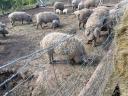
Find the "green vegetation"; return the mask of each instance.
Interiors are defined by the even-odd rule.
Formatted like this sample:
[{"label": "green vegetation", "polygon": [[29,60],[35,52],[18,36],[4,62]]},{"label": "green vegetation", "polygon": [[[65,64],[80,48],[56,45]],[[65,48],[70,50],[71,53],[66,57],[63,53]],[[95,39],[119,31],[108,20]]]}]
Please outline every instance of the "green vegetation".
[{"label": "green vegetation", "polygon": [[27,7],[27,9],[30,5],[30,9],[34,3],[35,5],[37,1],[38,0],[0,0],[0,13],[5,14],[5,13],[10,11],[11,10],[16,10],[24,8],[22,7]]},{"label": "green vegetation", "polygon": [[[3,14],[4,14],[15,11],[16,10],[22,10],[29,9],[35,7],[38,2],[38,0],[0,0],[0,15]],[[55,1],[62,1],[60,0],[41,0],[43,1],[45,5],[53,5]]]}]

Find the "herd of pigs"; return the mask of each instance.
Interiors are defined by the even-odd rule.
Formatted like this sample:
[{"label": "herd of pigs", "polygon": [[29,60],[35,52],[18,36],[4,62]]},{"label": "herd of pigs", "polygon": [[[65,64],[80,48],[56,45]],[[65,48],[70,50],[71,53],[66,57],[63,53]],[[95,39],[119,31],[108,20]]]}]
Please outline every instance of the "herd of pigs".
[{"label": "herd of pigs", "polygon": [[[97,43],[96,41],[101,37],[103,32],[106,31],[108,36],[112,31],[114,26],[119,22],[121,17],[123,14],[125,9],[128,4],[128,2],[127,0],[123,0],[117,4],[111,7],[103,6],[100,1],[101,0],[72,0],[72,10],[69,8],[65,8],[65,6],[63,2],[55,2],[53,8],[54,6],[54,12],[49,11],[45,12],[40,12],[34,15],[36,22],[37,30],[39,26],[43,29],[42,24],[52,23],[52,26],[53,30],[58,27],[60,27],[61,24],[59,16],[61,14],[66,14],[70,15],[74,14],[78,20],[79,24],[79,29],[83,28],[85,30],[84,33],[86,39],[87,37],[87,44],[92,43],[92,44],[94,47],[98,44]],[[40,46],[43,48],[48,48],[56,44],[56,42],[58,42],[64,39],[64,38],[68,38],[68,39],[62,42],[59,47],[55,48],[53,47],[49,50],[48,51],[49,63],[52,64],[54,60],[53,55],[55,53],[59,55],[63,55],[65,52],[64,48],[66,48],[68,53],[68,59],[72,61],[74,63],[79,63],[83,61],[87,63],[88,61],[84,46],[80,40],[76,37],[72,37],[71,35],[64,33],[56,32],[52,32],[45,36],[41,42],[40,41]],[[15,11],[17,12],[13,12],[8,15],[8,18],[12,26],[14,26],[16,21],[19,21],[23,23],[25,21],[29,23],[33,23],[33,16],[27,13],[28,12]],[[4,23],[0,22],[0,34],[2,34],[4,38],[9,32],[8,32],[6,27],[7,27]],[[81,26],[82,24],[82,28]]]}]

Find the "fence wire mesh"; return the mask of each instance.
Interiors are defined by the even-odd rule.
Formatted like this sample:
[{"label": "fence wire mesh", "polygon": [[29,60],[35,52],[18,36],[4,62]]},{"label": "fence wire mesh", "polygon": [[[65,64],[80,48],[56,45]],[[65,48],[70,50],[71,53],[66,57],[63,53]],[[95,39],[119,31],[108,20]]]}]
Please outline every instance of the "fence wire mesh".
[{"label": "fence wire mesh", "polygon": [[[62,81],[57,78],[57,75],[55,71],[56,71],[54,67],[54,66],[53,64],[53,68],[52,68],[55,81],[54,83],[57,84],[55,89],[59,89],[55,91],[54,89],[53,92],[54,93],[51,93],[52,88],[51,90],[50,88],[52,87],[50,87],[46,90],[50,90],[48,93],[47,91],[47,95],[49,96],[51,95],[49,94],[53,94],[53,96],[60,96],[61,93],[61,96],[73,96],[71,95],[75,93],[72,92],[78,92],[75,94],[79,94],[77,93],[82,89],[79,89],[83,87],[81,86],[83,86],[86,79],[88,80],[91,76],[93,72],[96,67],[95,65],[95,67],[93,66],[94,67],[91,66],[94,61],[95,63],[95,58],[97,57],[94,57],[90,63],[85,66],[85,63],[84,63],[81,65],[79,70],[76,71],[79,71],[79,74],[76,74],[75,69],[75,68],[70,69],[72,70],[72,76],[70,76],[70,77],[65,83],[65,79],[64,82],[62,79]],[[39,58],[38,56],[34,54],[32,55],[30,55],[26,57],[31,59],[28,59],[29,63],[33,61],[33,60],[37,60],[37,58],[38,57]],[[17,75],[17,72],[16,75],[14,74],[13,76],[2,83],[1,86],[7,82],[12,79],[12,78]],[[6,96],[15,89],[17,88],[17,86],[21,86],[19,84],[18,85],[11,90],[6,93],[5,96]],[[19,58],[17,61],[9,63],[10,64],[16,64],[16,62],[19,62]],[[26,68],[26,64],[28,65],[28,62],[26,60],[24,61],[27,62],[24,66],[22,67],[24,68],[25,66]],[[43,82],[48,84],[46,85],[50,85],[49,84],[48,80],[46,79],[47,82]],[[36,53],[41,52],[39,51],[35,52],[33,53]],[[7,66],[4,65],[4,66],[0,68],[3,68]],[[102,50],[100,54],[100,55],[102,54],[103,56]],[[24,59],[26,59],[27,58],[21,58],[21,60]],[[66,62],[67,63],[69,63],[67,59]],[[83,74],[86,72],[88,74]],[[45,60],[42,62],[46,62]],[[19,70],[23,69],[21,67],[21,69],[19,69]],[[26,81],[25,79],[23,82]],[[59,43],[60,44],[62,41]],[[48,48],[47,51],[49,50]],[[24,83],[19,83],[22,84]],[[107,40],[109,40],[108,38]],[[37,56],[36,58],[35,56],[36,56]],[[78,67],[77,65],[76,67]],[[46,74],[48,74],[47,72]],[[46,78],[48,78],[47,76]],[[77,88],[76,86],[77,84]],[[54,47],[55,49],[55,46]]]}]

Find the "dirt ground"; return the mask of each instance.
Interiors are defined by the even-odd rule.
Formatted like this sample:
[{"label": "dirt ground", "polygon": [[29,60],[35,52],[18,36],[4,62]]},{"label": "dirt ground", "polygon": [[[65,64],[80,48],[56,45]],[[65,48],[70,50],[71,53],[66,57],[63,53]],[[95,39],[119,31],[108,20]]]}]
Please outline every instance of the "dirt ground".
[{"label": "dirt ground", "polygon": [[[12,27],[9,22],[7,16],[3,17],[0,18],[0,21],[4,21],[7,25],[8,27],[9,33],[6,38],[0,37],[0,42],[2,43],[0,46],[0,66],[7,63],[8,62],[14,60],[19,57],[27,55],[39,49],[40,49],[39,43],[43,38],[43,37],[49,33],[54,32],[60,32],[73,34],[75,33],[77,37],[81,40],[85,47],[87,53],[89,57],[96,56],[98,60],[93,62],[92,64],[84,65],[71,65],[68,61],[64,62],[65,61],[59,61],[59,63],[54,65],[52,65],[48,64],[48,62],[46,54],[39,56],[39,58],[35,59],[30,58],[28,65],[24,68],[23,72],[23,75],[25,74],[25,78],[31,74],[34,74],[35,77],[11,92],[10,96],[51,96],[51,94],[55,94],[55,96],[77,96],[80,91],[89,79],[94,71],[99,61],[99,57],[101,59],[106,52],[108,50],[102,50],[102,46],[97,46],[99,47],[94,48],[90,45],[86,45],[86,39],[84,36],[84,30],[79,30],[78,27],[78,23],[77,19],[74,15],[70,14],[66,15],[60,15],[60,19],[63,27],[59,28],[55,29],[56,30],[51,29],[51,24],[47,24],[47,26],[42,29],[39,27],[38,31],[35,25],[31,24],[27,24],[21,25],[21,23],[16,23],[16,27]],[[27,10],[27,12],[33,15],[39,12],[44,11],[53,11],[53,9],[51,8],[35,8],[37,9]],[[15,66],[14,67],[13,65],[15,72],[17,68],[21,68],[19,67],[20,63],[22,66],[27,63],[27,59],[22,61],[17,62]],[[66,60],[66,57],[55,56],[57,57],[54,57],[58,60],[62,59],[60,58],[65,58]],[[17,80],[17,84],[24,80],[25,79]],[[34,95],[36,94],[33,92],[37,92],[38,95]],[[57,89],[58,89],[61,88],[58,93]],[[41,93],[41,88],[43,91],[43,93]],[[27,69],[27,74],[25,73],[24,72],[26,72]],[[44,83],[39,83],[39,82],[43,82]],[[100,38],[103,39],[105,38]]]}]

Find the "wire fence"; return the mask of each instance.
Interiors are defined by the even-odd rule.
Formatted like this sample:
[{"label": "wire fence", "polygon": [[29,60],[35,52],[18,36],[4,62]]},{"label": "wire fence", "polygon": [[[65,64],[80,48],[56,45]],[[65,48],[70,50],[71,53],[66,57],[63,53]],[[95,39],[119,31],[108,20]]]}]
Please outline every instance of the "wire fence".
[{"label": "wire fence", "polygon": [[107,82],[112,73],[114,68],[113,66],[114,66],[112,62],[112,59],[109,58],[112,58],[112,50],[110,51],[109,52],[105,58],[103,58],[103,59],[100,64],[99,64],[97,68],[91,77],[91,78],[87,84],[80,93],[79,96],[94,96],[92,95],[98,96],[102,96],[104,90]]},{"label": "wire fence", "polygon": [[[55,48],[57,46],[52,47],[54,46],[51,47],[47,49],[40,50],[33,53],[31,55],[25,56],[15,60],[15,62],[14,61],[10,63],[8,63],[8,64],[1,67],[0,66],[1,69],[8,66],[12,64],[17,64],[15,63],[19,61],[22,60],[29,58],[30,58],[32,59],[29,59],[28,60],[24,66],[18,70],[20,70],[21,70],[25,67],[27,67],[25,66],[29,64],[28,63],[32,61],[34,59],[39,57],[34,57],[38,55],[34,55],[37,53],[42,51],[43,53],[41,54],[43,54],[49,50],[52,48]],[[20,71],[17,71],[17,73],[13,75],[12,76],[12,77],[6,80],[2,83],[0,84],[1,86],[0,87],[6,83],[14,78],[19,72]],[[77,83],[79,86],[78,81],[79,80],[81,75],[79,75],[75,81],[76,83],[75,84],[73,83],[72,85],[69,89],[69,90],[72,89],[72,86],[76,85]],[[7,92],[4,96],[8,96],[6,95],[8,94],[13,91],[13,90],[17,88],[18,87],[14,87],[13,89]],[[91,65],[92,62],[94,62],[94,61],[96,57],[94,57],[91,62],[90,64],[87,64],[89,65],[85,67],[87,67]],[[59,94],[57,93],[61,91],[60,90],[59,88],[57,92],[56,93],[55,91],[55,95],[54,95],[52,96],[56,96],[56,94]],[[68,89],[67,91],[62,94],[68,94],[66,93],[70,94],[68,91],[67,93]],[[84,63],[80,66],[82,67],[86,64]],[[58,46],[61,42],[62,43],[63,40],[62,41],[58,43],[57,41]],[[16,86],[21,86],[19,84]],[[67,96],[71,96],[69,95],[64,95]],[[61,96],[65,96],[63,95],[61,94]],[[64,86],[59,87],[61,88]],[[47,51],[43,51],[46,50],[47,50]],[[19,83],[22,84],[24,83]],[[62,88],[65,89],[67,88]],[[86,69],[88,68],[84,68]],[[62,85],[61,83],[60,85]],[[55,75],[55,72],[54,73]]]},{"label": "wire fence", "polygon": [[[69,87],[67,92],[65,92],[66,95],[64,95],[64,96],[74,96],[74,95],[72,95],[73,90],[71,91],[71,89],[74,89],[77,88],[76,83],[78,85],[80,84],[79,80],[81,75],[78,75],[78,77],[77,77],[76,81],[72,85],[70,88]],[[95,61],[96,57],[93,57],[92,60],[86,67],[87,67],[93,64],[92,64]],[[105,48],[108,47],[109,44],[111,42],[111,40],[108,42],[108,39],[103,43],[108,42],[104,47],[103,49]],[[82,68],[84,66],[84,64],[81,65]],[[56,94],[52,96],[56,96]],[[108,35],[111,36],[112,34]],[[88,71],[86,70],[87,72],[89,72],[89,70]],[[99,79],[101,75],[99,76]],[[91,96],[90,94],[89,96]],[[69,93],[67,94],[67,93]],[[108,37],[109,38],[109,37]],[[101,51],[102,52],[102,51]],[[108,62],[108,61],[107,62]],[[101,72],[102,73],[102,72]],[[98,86],[99,87],[99,86]],[[87,94],[87,93],[86,94]],[[84,94],[85,95],[85,94]],[[62,95],[63,96],[63,95]]]}]

